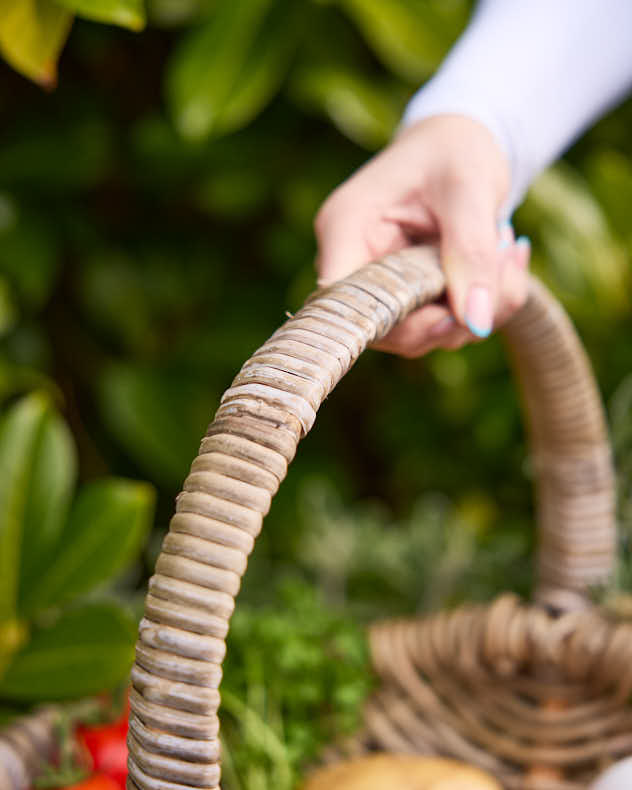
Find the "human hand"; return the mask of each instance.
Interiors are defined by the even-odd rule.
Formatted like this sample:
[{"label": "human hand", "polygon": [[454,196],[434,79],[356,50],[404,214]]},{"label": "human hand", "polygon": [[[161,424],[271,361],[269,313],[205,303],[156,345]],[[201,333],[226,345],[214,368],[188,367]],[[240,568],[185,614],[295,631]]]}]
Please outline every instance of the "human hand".
[{"label": "human hand", "polygon": [[324,286],[345,276],[366,263],[422,240],[438,241],[447,284],[448,303],[428,305],[414,312],[375,347],[409,357],[417,357],[437,347],[455,349],[477,338],[487,337],[494,327],[501,325],[524,303],[527,294],[530,245],[524,236],[516,241],[510,223],[499,223],[499,214],[509,188],[509,167],[504,155],[485,125],[464,116],[443,115],[421,120],[398,135],[393,142],[350,177],[328,197],[318,213],[315,224],[319,250],[316,264],[319,285]]}]

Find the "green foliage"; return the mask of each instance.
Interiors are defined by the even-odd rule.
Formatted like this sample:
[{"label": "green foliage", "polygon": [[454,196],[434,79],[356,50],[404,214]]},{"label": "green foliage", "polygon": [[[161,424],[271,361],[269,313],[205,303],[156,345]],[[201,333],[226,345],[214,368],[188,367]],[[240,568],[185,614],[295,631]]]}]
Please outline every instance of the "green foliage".
[{"label": "green foliage", "polygon": [[263,787],[291,790],[305,761],[313,759],[328,742],[351,734],[358,725],[359,709],[372,684],[364,635],[348,618],[327,607],[311,586],[295,578],[280,585],[271,604],[263,607],[241,606],[234,615],[228,642],[230,657],[222,687],[224,759],[224,778],[230,790]]},{"label": "green foliage", "polygon": [[[0,427],[0,560],[2,564],[0,572],[0,619],[7,619],[15,615],[17,610],[21,549],[27,523],[39,530],[39,520],[27,520],[28,511],[37,513],[40,503],[36,500],[32,503],[31,488],[43,492],[41,476],[43,464],[37,469],[34,461],[41,444],[40,437],[48,405],[42,396],[33,395],[22,401],[5,416]],[[55,514],[48,522],[50,531],[55,532]],[[69,470],[72,476],[72,466]]]},{"label": "green foliage", "polygon": [[117,604],[96,604],[77,609],[58,609],[115,577],[138,555],[149,526],[153,508],[153,492],[148,485],[110,478],[83,486],[71,507],[76,478],[76,448],[67,427],[45,394],[38,391],[17,401],[4,413],[0,430],[0,696],[16,700],[36,700],[67,697],[97,692],[120,681],[128,669],[135,631],[130,615]]},{"label": "green foliage", "polygon": [[604,210],[590,190],[588,183],[572,169],[562,163],[540,176],[531,190],[530,199],[522,213],[528,218],[534,214],[541,229],[542,251],[546,266],[540,265],[541,274],[563,292],[566,299],[575,302],[580,310],[582,305],[597,305],[601,311],[615,311],[625,315],[630,312],[630,300],[628,296],[630,276],[623,244],[613,233]]},{"label": "green foliage", "polygon": [[168,72],[168,94],[176,127],[186,137],[192,139],[204,138],[213,133],[230,132],[245,125],[266,105],[279,88],[303,27],[302,18],[306,11],[305,6],[292,0],[236,0],[229,3],[221,3],[205,24],[187,36],[175,53]]},{"label": "green foliage", "polygon": [[321,479],[306,479],[300,494],[300,511],[306,530],[297,554],[297,559],[305,569],[315,574],[320,587],[331,604],[353,610],[362,620],[414,611],[429,612],[471,599],[487,600],[502,590],[505,574],[512,568],[514,589],[527,592],[530,567],[527,553],[530,546],[522,524],[512,523],[507,517],[503,533],[490,542],[489,527],[496,517],[495,506],[488,494],[461,495],[457,504],[438,494],[425,494],[417,500],[405,518],[398,522],[378,503],[364,502],[353,507],[345,506],[331,484]]},{"label": "green foliage", "polygon": [[68,35],[72,21],[72,15],[59,5],[49,0],[2,0],[0,7],[0,53],[13,67],[31,79],[45,86],[52,86],[56,81],[56,63]]},{"label": "green foliage", "polygon": [[144,25],[145,20],[142,0],[1,0],[0,5],[0,53],[16,70],[45,87],[55,86],[57,75],[57,62],[71,27],[74,14],[98,21],[119,25],[139,31]]},{"label": "green foliage", "polygon": [[386,4],[378,0],[343,0],[342,5],[354,20],[372,48],[389,69],[411,83],[419,83],[428,77],[437,66],[467,19],[468,3],[461,1],[447,3],[443,0],[427,0],[422,3],[417,0],[391,0]]},{"label": "green foliage", "polygon": [[134,620],[118,605],[103,603],[92,603],[63,613],[51,623],[34,631],[26,645],[14,655],[12,662],[0,680],[0,696],[16,701],[56,700],[91,695],[113,687],[124,679],[132,662],[136,630]]},{"label": "green foliage", "polygon": [[[23,463],[29,466],[29,476],[24,482],[24,506],[20,553],[18,604],[23,605],[29,590],[38,583],[50,564],[54,552],[65,539],[64,529],[76,480],[77,462],[75,446],[65,423],[53,410],[45,398],[35,395],[37,410],[34,436],[28,454]],[[25,399],[23,408],[28,407],[30,399]],[[13,449],[8,446],[7,451],[12,454]]]},{"label": "green foliage", "polygon": [[[199,386],[196,379],[178,370],[145,369],[131,366],[115,366],[104,373],[100,395],[103,413],[112,433],[138,462],[146,474],[164,483],[183,479],[197,451],[200,439],[209,421],[208,390]],[[162,394],[158,400],[155,396],[156,390]],[[172,417],[178,414],[183,416],[177,420]]]},{"label": "green foliage", "polygon": [[[112,165],[111,130],[105,121],[91,108],[72,110],[72,116],[53,123],[47,117],[45,126],[41,126],[32,119],[16,119],[0,150],[0,165],[3,175],[3,183],[16,191],[31,194],[31,189],[54,195],[63,192],[80,192],[102,183]],[[31,207],[33,215],[30,231],[34,238],[33,244],[39,244],[38,257],[44,254],[40,249],[49,245],[49,255],[54,255],[57,249],[54,229]],[[14,209],[20,218],[24,212],[28,216],[23,207],[16,203]],[[18,230],[23,236],[30,232],[23,224]],[[33,227],[36,221],[40,225]]]},{"label": "green foliage", "polygon": [[[26,309],[40,308],[50,295],[58,270],[59,259],[58,241],[54,229],[44,218],[36,213],[18,212],[17,207],[9,198],[4,198],[4,221],[0,221],[0,270],[7,280],[7,301],[10,297],[9,283],[13,286],[19,299],[24,303]],[[14,307],[13,314],[5,308],[4,316],[0,317],[0,333],[12,327],[16,319]],[[29,262],[28,266],[23,265],[25,261]]]},{"label": "green foliage", "polygon": [[55,0],[58,4],[67,8],[79,16],[96,21],[118,25],[137,31],[142,29],[145,25],[144,0]]},{"label": "green foliage", "polygon": [[50,559],[48,568],[26,589],[21,605],[24,612],[65,603],[97,587],[125,568],[142,547],[150,523],[153,495],[150,486],[121,480],[107,480],[90,484],[81,489]]},{"label": "green foliage", "polygon": [[301,102],[328,117],[337,128],[357,144],[370,149],[377,148],[388,141],[401,115],[404,105],[404,95],[391,83],[380,84],[358,72],[336,66],[309,65],[300,70],[293,80],[292,87],[293,95]]}]

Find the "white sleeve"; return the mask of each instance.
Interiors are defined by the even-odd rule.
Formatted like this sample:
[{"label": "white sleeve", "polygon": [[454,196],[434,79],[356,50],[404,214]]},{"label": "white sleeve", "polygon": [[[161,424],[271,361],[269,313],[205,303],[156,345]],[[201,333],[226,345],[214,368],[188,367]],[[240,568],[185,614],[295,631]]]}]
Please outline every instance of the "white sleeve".
[{"label": "white sleeve", "polygon": [[562,153],[587,126],[623,97],[632,87],[632,0],[481,0],[468,27],[444,61],[437,73],[410,101],[403,118],[403,125],[438,114],[455,113],[469,116],[485,124],[495,136],[509,159],[512,177],[511,189],[506,208],[508,212],[518,205],[535,176]]}]

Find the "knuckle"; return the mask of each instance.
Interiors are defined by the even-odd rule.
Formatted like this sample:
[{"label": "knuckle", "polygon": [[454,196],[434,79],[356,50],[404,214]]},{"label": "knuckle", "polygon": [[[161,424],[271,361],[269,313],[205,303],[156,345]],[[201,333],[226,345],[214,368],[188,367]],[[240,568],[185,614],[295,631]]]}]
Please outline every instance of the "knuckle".
[{"label": "knuckle", "polygon": [[324,203],[315,216],[313,225],[315,234],[318,239],[322,238],[326,231],[326,229],[329,224],[329,211],[327,207],[327,203]]},{"label": "knuckle", "polygon": [[495,267],[495,252],[485,240],[480,238],[469,237],[463,240],[461,248],[461,252],[465,260],[476,265],[487,272],[490,277],[493,276]]},{"label": "knuckle", "polygon": [[448,196],[452,197],[465,195],[474,196],[477,194],[477,187],[480,183],[477,178],[475,172],[470,167],[458,166],[452,166],[443,171],[442,175],[442,179],[444,187]]},{"label": "knuckle", "polygon": [[522,308],[526,300],[526,295],[520,294],[515,294],[510,297],[508,303],[509,310],[511,314],[513,314],[518,311]]},{"label": "knuckle", "polygon": [[327,232],[339,212],[340,199],[338,190],[334,190],[320,207],[314,219],[314,231],[317,238],[322,238]]},{"label": "knuckle", "polygon": [[371,259],[377,259],[385,255],[388,251],[404,244],[401,232],[398,226],[394,223],[375,222],[370,224],[365,233],[365,243]]},{"label": "knuckle", "polygon": [[502,312],[508,316],[512,315],[522,308],[526,300],[526,291],[513,291],[505,297]]}]

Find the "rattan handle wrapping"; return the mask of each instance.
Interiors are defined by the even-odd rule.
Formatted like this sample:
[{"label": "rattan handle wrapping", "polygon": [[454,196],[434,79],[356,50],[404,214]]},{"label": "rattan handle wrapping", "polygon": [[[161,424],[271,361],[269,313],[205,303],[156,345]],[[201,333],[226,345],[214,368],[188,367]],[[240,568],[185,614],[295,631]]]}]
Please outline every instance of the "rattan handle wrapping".
[{"label": "rattan handle wrapping", "polygon": [[[244,366],[224,396],[183,487],[150,584],[132,672],[128,790],[184,790],[192,787],[210,789],[219,787],[219,687],[228,624],[247,561],[270,504],[300,439],[311,429],[318,407],[368,344],[381,337],[414,308],[438,298],[445,286],[434,249],[422,246],[385,257],[320,292],[266,342]],[[520,372],[530,422],[539,488],[540,527],[539,598],[559,606],[577,603],[589,585],[603,581],[610,573],[614,550],[613,479],[606,430],[598,393],[577,337],[563,312],[541,286],[533,281],[529,302],[505,331]]]}]

